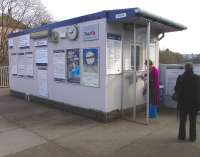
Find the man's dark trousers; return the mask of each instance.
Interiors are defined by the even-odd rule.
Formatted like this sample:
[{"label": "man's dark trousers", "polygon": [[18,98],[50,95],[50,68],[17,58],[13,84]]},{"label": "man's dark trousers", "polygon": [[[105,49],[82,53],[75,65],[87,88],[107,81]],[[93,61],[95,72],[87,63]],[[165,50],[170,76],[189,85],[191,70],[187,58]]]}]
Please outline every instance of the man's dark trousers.
[{"label": "man's dark trousers", "polygon": [[190,131],[189,129],[190,135],[190,139],[191,141],[195,141],[196,139],[196,127],[197,111],[195,110],[180,110],[180,120],[179,135],[179,139],[184,140],[186,137],[186,126],[187,116],[189,116],[190,126]]}]

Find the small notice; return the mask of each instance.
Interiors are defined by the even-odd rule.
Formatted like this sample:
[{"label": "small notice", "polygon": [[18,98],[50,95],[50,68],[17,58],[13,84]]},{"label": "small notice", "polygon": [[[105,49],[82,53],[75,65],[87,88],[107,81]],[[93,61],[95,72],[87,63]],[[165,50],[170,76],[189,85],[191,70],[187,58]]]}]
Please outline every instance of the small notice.
[{"label": "small notice", "polygon": [[14,45],[14,40],[11,38],[8,39],[8,44],[9,48],[12,48]]},{"label": "small notice", "polygon": [[34,46],[36,47],[47,46],[48,42],[47,40],[38,40],[34,42]]},{"label": "small notice", "polygon": [[53,56],[53,60],[54,78],[59,79],[65,79],[66,77],[66,54],[64,50],[55,50]]},{"label": "small notice", "polygon": [[122,45],[121,36],[119,35],[112,34],[108,33],[107,36],[106,58],[107,74],[120,74],[122,70]]}]

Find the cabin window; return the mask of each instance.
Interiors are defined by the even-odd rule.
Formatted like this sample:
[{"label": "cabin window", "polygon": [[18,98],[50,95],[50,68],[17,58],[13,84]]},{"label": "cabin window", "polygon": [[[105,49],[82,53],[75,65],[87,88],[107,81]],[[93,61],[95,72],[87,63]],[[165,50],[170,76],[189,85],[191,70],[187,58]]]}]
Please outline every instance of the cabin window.
[{"label": "cabin window", "polygon": [[[136,70],[143,70],[144,66],[143,55],[143,50],[142,45],[136,45]],[[134,45],[132,45],[131,48],[131,68],[134,69]]]}]

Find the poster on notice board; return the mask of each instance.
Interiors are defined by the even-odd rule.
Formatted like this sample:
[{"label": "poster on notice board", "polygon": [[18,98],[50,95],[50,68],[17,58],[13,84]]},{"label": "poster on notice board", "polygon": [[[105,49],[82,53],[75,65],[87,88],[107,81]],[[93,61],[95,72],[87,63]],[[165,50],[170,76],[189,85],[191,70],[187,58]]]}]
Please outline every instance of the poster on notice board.
[{"label": "poster on notice board", "polygon": [[98,58],[99,54],[99,49],[97,48],[85,48],[87,49],[83,49],[83,61],[82,78],[82,84],[86,86],[97,87],[99,87],[99,56]]},{"label": "poster on notice board", "polygon": [[73,83],[80,83],[80,53],[79,49],[67,49],[67,81]]},{"label": "poster on notice board", "polygon": [[59,79],[64,80],[66,77],[66,54],[64,50],[55,50],[53,54],[53,63],[54,77],[55,79]]},{"label": "poster on notice board", "polygon": [[107,74],[120,74],[122,70],[122,43],[121,36],[119,35],[108,33],[107,36],[107,41],[106,45],[107,43],[106,50],[106,64]]}]

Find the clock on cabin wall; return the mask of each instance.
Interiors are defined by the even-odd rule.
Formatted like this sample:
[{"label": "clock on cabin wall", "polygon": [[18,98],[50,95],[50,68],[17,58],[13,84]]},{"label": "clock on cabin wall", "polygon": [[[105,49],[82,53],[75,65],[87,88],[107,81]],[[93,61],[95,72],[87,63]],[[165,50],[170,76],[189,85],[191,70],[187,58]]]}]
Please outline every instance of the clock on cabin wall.
[{"label": "clock on cabin wall", "polygon": [[70,26],[67,27],[67,32],[66,33],[69,40],[73,40],[77,39],[78,35],[78,28],[74,25]]}]

